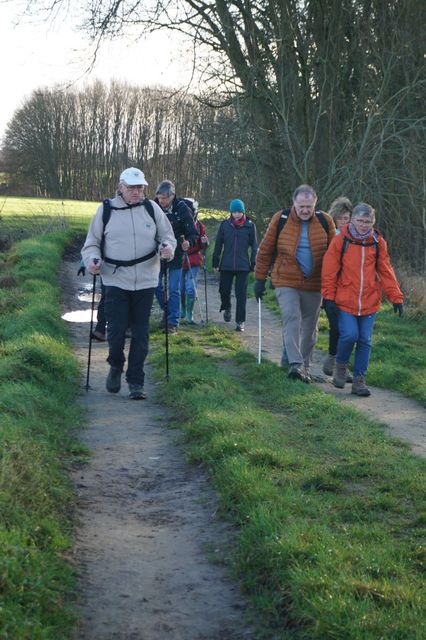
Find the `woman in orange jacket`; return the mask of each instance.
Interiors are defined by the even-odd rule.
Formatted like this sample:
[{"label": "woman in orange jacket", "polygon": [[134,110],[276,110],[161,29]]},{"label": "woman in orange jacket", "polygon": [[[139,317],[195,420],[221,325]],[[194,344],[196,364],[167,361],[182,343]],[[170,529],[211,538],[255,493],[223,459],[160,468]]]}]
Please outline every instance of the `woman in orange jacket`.
[{"label": "woman in orange jacket", "polygon": [[401,317],[403,310],[403,297],[389,258],[386,242],[379,232],[374,229],[375,211],[370,205],[362,203],[354,207],[350,223],[342,228],[340,234],[333,239],[324,257],[322,268],[322,292],[325,308],[338,308],[339,335],[335,366],[333,372],[333,384],[341,389],[345,386],[348,363],[355,345],[355,351],[352,392],[359,396],[370,396],[370,391],[365,384],[365,380],[371,349],[371,337],[376,314],[380,307],[383,291]]}]

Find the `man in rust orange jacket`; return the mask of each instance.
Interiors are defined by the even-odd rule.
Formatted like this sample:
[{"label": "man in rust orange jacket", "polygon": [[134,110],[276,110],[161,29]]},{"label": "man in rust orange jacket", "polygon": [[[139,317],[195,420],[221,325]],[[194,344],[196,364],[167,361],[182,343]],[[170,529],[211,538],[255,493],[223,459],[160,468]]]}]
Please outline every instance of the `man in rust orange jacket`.
[{"label": "man in rust orange jacket", "polygon": [[317,196],[315,190],[310,186],[305,184],[298,187],[293,194],[293,206],[289,209],[275,213],[270,222],[257,254],[255,273],[255,293],[257,301],[263,296],[266,278],[271,270],[271,279],[281,311],[283,323],[283,340],[289,363],[288,378],[310,382],[309,370],[313,351],[317,338],[317,327],[321,303],[321,270],[323,257],[335,233],[335,226],[331,217],[326,213],[316,210]]}]

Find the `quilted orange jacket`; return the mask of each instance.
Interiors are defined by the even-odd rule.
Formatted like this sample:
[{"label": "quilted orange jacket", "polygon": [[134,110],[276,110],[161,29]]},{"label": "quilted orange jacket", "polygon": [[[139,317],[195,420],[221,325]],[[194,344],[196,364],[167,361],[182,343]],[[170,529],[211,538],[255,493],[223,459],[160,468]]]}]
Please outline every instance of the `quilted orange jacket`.
[{"label": "quilted orange jacket", "polygon": [[310,275],[305,277],[296,259],[296,251],[299,243],[301,232],[301,222],[293,207],[276,243],[276,237],[281,210],[274,214],[259,247],[256,258],[255,277],[262,280],[266,279],[272,266],[271,279],[274,287],[286,287],[319,292],[321,288],[321,272],[322,260],[328,246],[335,234],[335,226],[331,216],[323,212],[329,230],[327,234],[315,214],[310,220],[308,234],[313,260],[313,267]]}]

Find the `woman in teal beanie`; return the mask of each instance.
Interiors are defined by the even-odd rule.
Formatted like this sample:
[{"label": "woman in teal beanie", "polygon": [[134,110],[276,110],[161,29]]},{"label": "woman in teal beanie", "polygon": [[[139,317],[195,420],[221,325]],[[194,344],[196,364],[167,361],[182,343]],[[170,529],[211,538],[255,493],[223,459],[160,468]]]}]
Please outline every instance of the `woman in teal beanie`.
[{"label": "woman in teal beanie", "polygon": [[224,320],[228,323],[231,319],[231,291],[234,278],[235,282],[236,311],[235,318],[237,331],[244,331],[244,326],[246,315],[247,282],[249,272],[254,270],[257,248],[256,228],[253,222],[247,217],[243,201],[239,199],[233,199],[229,204],[230,217],[222,222],[218,228],[212,260],[214,271],[220,271],[220,278],[219,291],[221,299],[221,306],[220,311],[224,311]]}]

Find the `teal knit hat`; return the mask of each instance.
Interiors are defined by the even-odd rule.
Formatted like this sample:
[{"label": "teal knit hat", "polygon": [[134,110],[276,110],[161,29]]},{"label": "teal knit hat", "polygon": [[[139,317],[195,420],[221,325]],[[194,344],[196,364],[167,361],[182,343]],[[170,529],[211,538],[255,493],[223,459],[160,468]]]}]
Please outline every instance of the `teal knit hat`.
[{"label": "teal knit hat", "polygon": [[229,209],[230,213],[239,212],[245,213],[245,207],[243,201],[239,199],[233,199],[230,203]]}]

